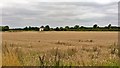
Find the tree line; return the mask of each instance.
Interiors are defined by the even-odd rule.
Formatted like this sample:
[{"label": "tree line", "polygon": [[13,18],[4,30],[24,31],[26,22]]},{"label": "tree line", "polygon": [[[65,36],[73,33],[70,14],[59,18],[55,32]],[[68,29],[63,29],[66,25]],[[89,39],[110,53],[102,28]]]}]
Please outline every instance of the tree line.
[{"label": "tree line", "polygon": [[9,30],[9,26],[0,26],[0,31],[8,31]]},{"label": "tree line", "polygon": [[24,31],[39,31],[40,27],[41,28],[45,29],[42,31],[119,31],[120,29],[120,27],[114,26],[113,27],[110,23],[109,25],[104,27],[100,27],[96,24],[94,24],[93,27],[87,27],[76,25],[72,27],[68,26],[62,27],[51,28],[49,25],[38,27],[34,27],[28,26],[27,28],[27,26],[23,28],[21,28],[9,29],[9,26],[4,26],[0,27],[0,30],[3,31],[9,31],[11,30],[14,31],[16,30],[21,31],[19,30]]}]

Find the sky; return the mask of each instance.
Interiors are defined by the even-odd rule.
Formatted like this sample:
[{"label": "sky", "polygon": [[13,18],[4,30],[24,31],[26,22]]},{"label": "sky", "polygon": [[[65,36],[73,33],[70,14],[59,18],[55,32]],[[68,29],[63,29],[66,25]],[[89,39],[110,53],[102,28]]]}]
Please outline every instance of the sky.
[{"label": "sky", "polygon": [[0,0],[0,23],[1,23],[0,25],[7,25],[11,27],[12,28],[20,27],[31,26],[35,26],[39,27],[43,25],[50,25],[51,27],[70,26],[78,25],[83,26],[93,26],[93,24],[98,24],[100,26],[108,26],[106,25],[111,24],[117,26],[118,24],[118,1],[120,0]]}]

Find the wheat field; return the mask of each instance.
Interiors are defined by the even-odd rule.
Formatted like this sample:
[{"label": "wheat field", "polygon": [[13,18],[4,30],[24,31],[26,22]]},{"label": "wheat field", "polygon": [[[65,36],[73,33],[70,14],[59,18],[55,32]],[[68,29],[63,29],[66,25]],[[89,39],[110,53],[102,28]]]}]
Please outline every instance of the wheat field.
[{"label": "wheat field", "polygon": [[118,65],[118,58],[119,60],[118,53],[118,49],[117,45],[118,41],[118,32],[86,32],[64,31],[56,32],[52,31],[44,32],[38,32],[30,31],[26,32],[22,31],[24,32],[2,32],[2,65],[5,66],[45,66],[114,66]]}]

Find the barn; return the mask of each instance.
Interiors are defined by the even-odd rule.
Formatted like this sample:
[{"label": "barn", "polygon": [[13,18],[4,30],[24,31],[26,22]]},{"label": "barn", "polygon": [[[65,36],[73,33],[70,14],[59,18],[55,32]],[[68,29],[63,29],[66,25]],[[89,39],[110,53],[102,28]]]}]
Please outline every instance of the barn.
[{"label": "barn", "polygon": [[44,31],[44,28],[41,28],[40,26],[39,31]]}]

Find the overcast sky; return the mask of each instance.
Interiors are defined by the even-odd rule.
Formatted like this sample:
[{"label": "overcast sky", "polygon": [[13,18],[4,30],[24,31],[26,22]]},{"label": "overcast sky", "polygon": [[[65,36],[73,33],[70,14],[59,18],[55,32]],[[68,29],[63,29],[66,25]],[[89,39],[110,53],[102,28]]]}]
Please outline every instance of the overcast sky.
[{"label": "overcast sky", "polygon": [[79,25],[87,26],[91,26],[96,23],[97,24],[100,26],[104,26],[109,24],[110,22],[113,25],[118,25],[118,1],[120,0],[0,0],[0,11],[2,11],[2,13],[0,13],[0,19],[1,17],[0,23],[2,23],[2,25],[9,25],[11,27],[17,27],[34,26],[49,25],[52,27],[66,26],[66,25],[70,26]]}]

